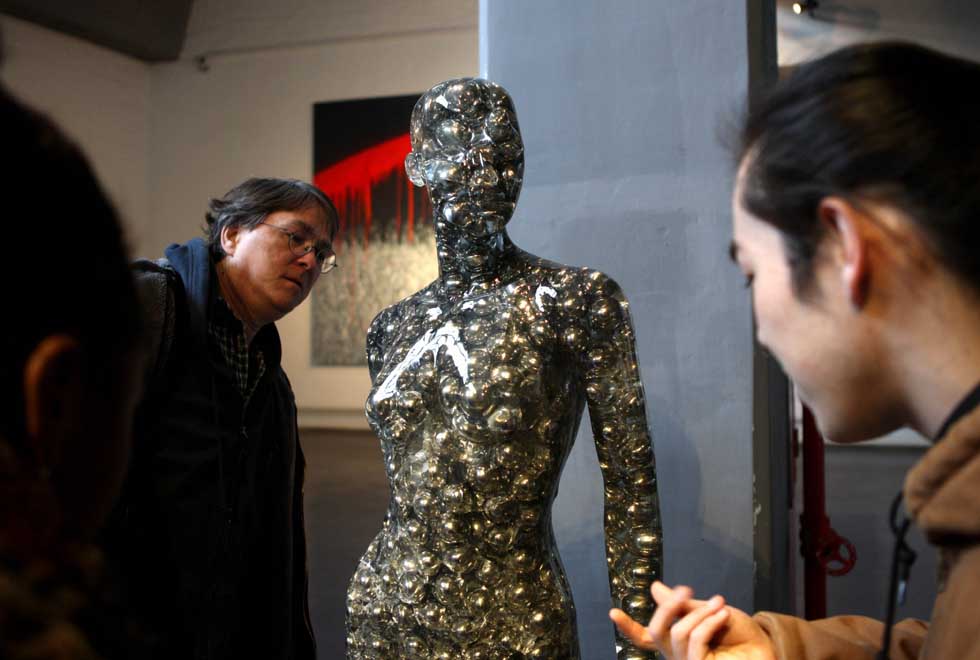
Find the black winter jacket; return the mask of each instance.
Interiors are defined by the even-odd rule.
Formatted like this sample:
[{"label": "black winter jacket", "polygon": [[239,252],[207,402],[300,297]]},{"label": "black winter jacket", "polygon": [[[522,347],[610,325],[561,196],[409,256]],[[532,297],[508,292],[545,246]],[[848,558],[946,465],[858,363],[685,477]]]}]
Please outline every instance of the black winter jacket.
[{"label": "black winter jacket", "polygon": [[168,247],[165,260],[136,262],[133,266],[153,341],[146,395],[137,414],[130,476],[105,536],[105,547],[140,615],[160,632],[155,657],[218,660],[248,657],[290,660],[314,660],[315,646],[308,611],[306,556],[302,493],[305,462],[298,440],[295,400],[289,383],[280,365],[281,343],[274,324],[262,328],[253,341],[263,352],[267,368],[247,402],[238,390],[233,373],[209,346],[208,325],[216,303],[213,262],[202,240]]}]

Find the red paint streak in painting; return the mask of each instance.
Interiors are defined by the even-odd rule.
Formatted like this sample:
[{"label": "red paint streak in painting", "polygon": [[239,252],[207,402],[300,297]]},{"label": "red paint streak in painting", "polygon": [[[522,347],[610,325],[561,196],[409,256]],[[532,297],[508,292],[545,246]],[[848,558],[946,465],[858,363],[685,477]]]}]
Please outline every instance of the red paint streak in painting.
[{"label": "red paint streak in painting", "polygon": [[[359,236],[366,247],[369,241],[373,212],[372,187],[393,175],[398,176],[395,226],[399,235],[404,222],[406,239],[410,242],[414,240],[414,201],[413,186],[404,173],[404,159],[411,149],[409,134],[405,134],[362,150],[316,173],[314,184],[330,197],[338,209],[340,217],[340,236],[350,236],[353,240]],[[407,194],[402,194],[403,185],[407,190]]]}]

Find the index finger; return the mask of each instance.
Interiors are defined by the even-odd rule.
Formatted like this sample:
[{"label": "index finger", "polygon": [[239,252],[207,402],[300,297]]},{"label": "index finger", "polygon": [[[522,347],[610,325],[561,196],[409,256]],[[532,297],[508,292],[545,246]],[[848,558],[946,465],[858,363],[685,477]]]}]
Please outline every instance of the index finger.
[{"label": "index finger", "polygon": [[646,627],[636,622],[624,612],[617,608],[612,608],[609,613],[610,618],[625,637],[631,641],[637,648],[654,651],[658,650],[652,637]]}]

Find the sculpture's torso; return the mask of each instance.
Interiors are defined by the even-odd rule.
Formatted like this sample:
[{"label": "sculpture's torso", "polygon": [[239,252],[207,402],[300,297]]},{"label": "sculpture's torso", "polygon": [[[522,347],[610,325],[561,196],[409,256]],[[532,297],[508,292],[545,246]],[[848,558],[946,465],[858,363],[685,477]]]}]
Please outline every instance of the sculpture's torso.
[{"label": "sculpture's torso", "polygon": [[576,349],[590,312],[586,300],[607,280],[592,271],[566,268],[522,254],[515,273],[497,288],[450,303],[439,296],[436,283],[382,313],[368,337],[374,383],[367,405],[368,419],[381,440],[392,497],[385,523],[359,564],[348,594],[348,645],[350,657],[419,658],[578,658],[574,608],[551,533],[550,514],[561,469],[575,436],[585,401],[585,386]]}]

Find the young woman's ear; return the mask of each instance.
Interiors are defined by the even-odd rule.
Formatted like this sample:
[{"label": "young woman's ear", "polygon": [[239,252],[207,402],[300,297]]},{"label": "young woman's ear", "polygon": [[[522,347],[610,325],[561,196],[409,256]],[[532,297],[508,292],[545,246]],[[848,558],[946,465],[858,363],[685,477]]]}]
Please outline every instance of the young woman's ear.
[{"label": "young woman's ear", "polygon": [[82,425],[83,401],[83,360],[78,340],[66,334],[55,334],[42,339],[27,358],[24,369],[24,417],[28,443],[32,444],[38,464],[49,470],[54,470],[58,465],[66,443],[73,441]]},{"label": "young woman's ear", "polygon": [[856,309],[862,308],[867,299],[871,274],[868,253],[869,246],[864,231],[864,224],[867,220],[866,215],[848,201],[838,197],[827,197],[818,204],[818,216],[821,222],[828,231],[827,235],[833,252],[834,263],[839,272],[841,286],[851,305]]}]

